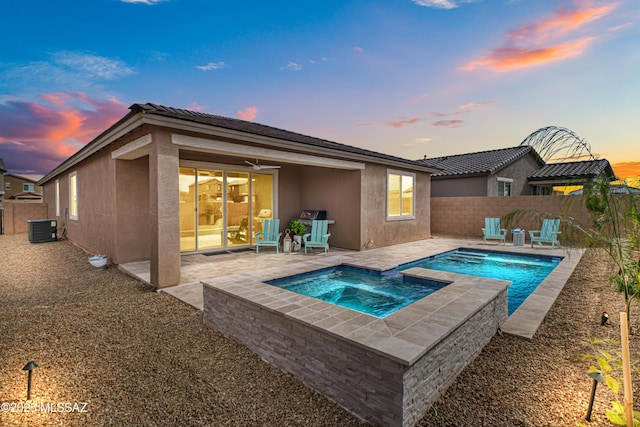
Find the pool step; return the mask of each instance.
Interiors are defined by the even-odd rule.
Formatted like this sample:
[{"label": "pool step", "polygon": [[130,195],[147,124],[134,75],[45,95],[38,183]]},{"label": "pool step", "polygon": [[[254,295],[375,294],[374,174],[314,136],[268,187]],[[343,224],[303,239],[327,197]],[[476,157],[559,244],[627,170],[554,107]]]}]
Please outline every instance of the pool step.
[{"label": "pool step", "polygon": [[486,255],[482,254],[470,254],[456,253],[458,254],[453,254],[448,257],[449,260],[453,261],[466,263],[473,264],[479,264],[483,262]]}]

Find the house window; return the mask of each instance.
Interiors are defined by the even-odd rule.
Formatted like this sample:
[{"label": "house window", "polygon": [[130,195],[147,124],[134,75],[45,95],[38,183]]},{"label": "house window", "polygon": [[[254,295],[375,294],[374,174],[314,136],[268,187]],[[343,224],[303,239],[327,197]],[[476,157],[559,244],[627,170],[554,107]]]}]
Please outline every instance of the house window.
[{"label": "house window", "polygon": [[69,175],[69,218],[73,220],[78,220],[78,211],[77,188],[77,174],[78,173],[74,172]]},{"label": "house window", "polygon": [[26,192],[34,192],[34,184],[23,183],[23,191]]},{"label": "house window", "polygon": [[387,220],[406,219],[411,219],[415,218],[414,211],[414,206],[415,198],[414,194],[415,174],[397,171],[387,171]]},{"label": "house window", "polygon": [[6,182],[5,185],[5,190],[11,190],[11,184],[10,182]]},{"label": "house window", "polygon": [[498,196],[511,196],[511,189],[513,181],[513,179],[511,178],[504,178],[498,177]]},{"label": "house window", "polygon": [[59,180],[55,180],[55,204],[56,216],[60,217],[60,189]]}]

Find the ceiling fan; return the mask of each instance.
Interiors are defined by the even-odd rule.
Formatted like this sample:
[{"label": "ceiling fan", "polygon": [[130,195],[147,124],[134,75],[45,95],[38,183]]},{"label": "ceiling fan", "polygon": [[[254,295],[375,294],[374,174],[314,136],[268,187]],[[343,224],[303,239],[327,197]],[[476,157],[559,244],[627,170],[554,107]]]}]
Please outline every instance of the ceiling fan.
[{"label": "ceiling fan", "polygon": [[250,162],[245,160],[245,163],[252,166],[254,170],[271,169],[277,169],[281,167],[282,166],[276,165],[261,165],[259,164],[257,158],[255,163]]}]

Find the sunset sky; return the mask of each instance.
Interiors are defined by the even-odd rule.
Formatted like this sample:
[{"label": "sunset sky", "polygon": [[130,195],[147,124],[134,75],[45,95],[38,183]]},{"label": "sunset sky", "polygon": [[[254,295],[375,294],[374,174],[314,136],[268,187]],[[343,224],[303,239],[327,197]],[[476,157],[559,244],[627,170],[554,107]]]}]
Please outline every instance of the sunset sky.
[{"label": "sunset sky", "polygon": [[618,177],[640,176],[640,6],[637,0],[600,1],[582,0],[378,0],[240,1],[206,0],[0,0],[4,36],[0,40],[0,155],[11,172],[23,175],[44,175],[128,112],[130,104],[149,102],[247,120],[412,159],[517,146],[531,132],[550,125],[566,127],[585,139],[598,157],[610,160]]}]

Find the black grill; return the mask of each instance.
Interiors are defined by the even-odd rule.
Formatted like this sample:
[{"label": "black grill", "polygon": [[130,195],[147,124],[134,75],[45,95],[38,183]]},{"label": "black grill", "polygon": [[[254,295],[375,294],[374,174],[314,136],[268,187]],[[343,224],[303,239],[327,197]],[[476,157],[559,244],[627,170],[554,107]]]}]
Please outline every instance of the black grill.
[{"label": "black grill", "polygon": [[301,223],[310,228],[313,220],[324,220],[327,218],[327,214],[326,210],[303,210],[298,218],[300,223]]}]

